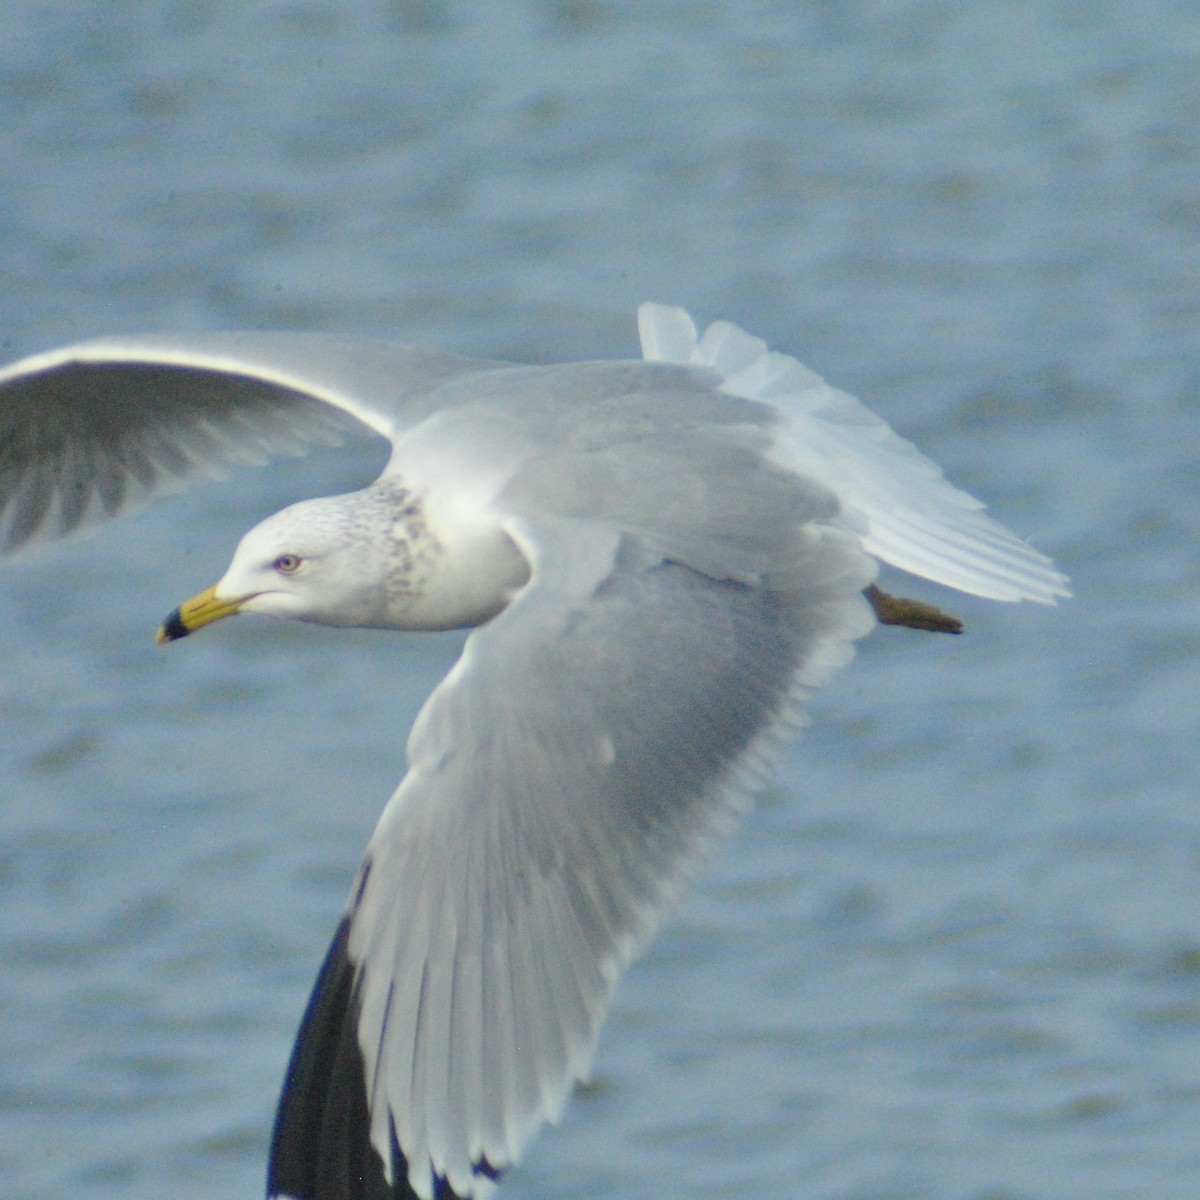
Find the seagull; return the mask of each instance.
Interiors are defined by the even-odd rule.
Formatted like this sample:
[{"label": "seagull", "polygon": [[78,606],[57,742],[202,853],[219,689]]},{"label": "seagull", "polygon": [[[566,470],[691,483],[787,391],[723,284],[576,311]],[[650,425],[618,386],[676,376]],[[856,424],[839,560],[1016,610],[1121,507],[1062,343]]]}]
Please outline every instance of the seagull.
[{"label": "seagull", "polygon": [[229,333],[106,337],[39,354],[0,370],[0,548],[10,553],[125,512],[185,484],[338,439],[355,425],[391,441],[391,457],[377,480],[358,492],[297,503],[265,519],[243,537],[223,578],[167,616],[157,640],[171,643],[225,617],[252,613],[334,626],[403,630],[471,629],[460,658],[424,704],[407,741],[408,772],[384,808],[308,1004],[285,1077],[268,1162],[268,1196],[298,1200],[483,1200],[587,1073],[616,981],[751,798],[802,721],[804,700],[841,668],[876,621],[955,633],[959,622],[933,606],[888,595],[875,582],[880,563],[986,599],[1051,603],[1069,594],[1065,577],[854,398],[727,321],[700,334],[683,309],[645,303],[638,311],[643,359],[532,366],[477,360],[382,341],[300,333]]}]

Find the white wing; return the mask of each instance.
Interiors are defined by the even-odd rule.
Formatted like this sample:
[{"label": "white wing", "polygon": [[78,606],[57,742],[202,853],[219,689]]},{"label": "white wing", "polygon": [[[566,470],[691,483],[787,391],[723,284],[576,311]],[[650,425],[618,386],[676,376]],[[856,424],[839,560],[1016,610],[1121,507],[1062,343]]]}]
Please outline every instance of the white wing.
[{"label": "white wing", "polygon": [[[636,396],[636,423],[620,400],[618,427],[634,431],[623,445],[595,446],[595,426],[542,456],[499,497],[512,535],[533,565],[532,581],[504,612],[470,636],[462,658],[422,711],[409,742],[410,769],[373,835],[348,920],[331,953],[301,1031],[272,1149],[271,1195],[321,1196],[323,1182],[380,1162],[400,1195],[481,1195],[545,1120],[556,1120],[573,1083],[585,1074],[614,983],[719,831],[755,787],[805,695],[850,657],[850,643],[872,625],[860,591],[875,572],[828,491],[775,468],[761,454],[769,442],[755,424],[678,427],[689,396]],[[711,404],[716,416],[770,419],[767,410],[727,397]]]},{"label": "white wing", "polygon": [[865,550],[889,564],[959,590],[998,600],[1028,599],[1046,603],[1069,594],[1065,578],[1046,558],[985,514],[981,502],[945,481],[941,469],[848,393],[837,390],[792,357],[769,351],[763,341],[726,322],[714,323],[700,339],[690,317],[682,309],[646,303],[639,310],[639,326],[646,360],[708,366],[718,373],[723,390],[777,407],[784,418],[775,449],[780,463],[830,488],[841,501],[848,523],[861,534]]},{"label": "white wing", "polygon": [[428,410],[422,404],[446,380],[488,370],[491,364],[375,341],[312,334],[233,334],[105,338],[27,358],[0,371],[0,553],[37,540],[66,535],[94,520],[120,515],[159,494],[176,490],[197,479],[221,477],[228,466],[263,463],[272,455],[303,453],[312,443],[332,443],[355,425],[391,439],[400,419],[416,420]]},{"label": "white wing", "polygon": [[[545,1120],[557,1120],[574,1082],[585,1075],[616,977],[652,930],[712,841],[761,781],[778,742],[797,723],[799,701],[850,657],[850,643],[873,623],[859,592],[874,573],[855,536],[840,528],[829,494],[767,468],[746,478],[741,517],[770,531],[756,543],[731,544],[728,572],[684,525],[707,523],[706,512],[680,506],[642,532],[560,516],[515,516],[510,530],[533,564],[533,580],[507,610],[470,636],[461,659],[424,708],[409,741],[410,768],[371,841],[350,911],[309,1008],[283,1098],[272,1156],[271,1195],[324,1196],[322,1181],[366,1171],[362,1195],[389,1195],[372,1151],[401,1195],[479,1197]],[[673,554],[673,546],[697,546],[709,569],[701,572]],[[642,486],[660,492],[692,481],[651,475]],[[370,1097],[354,1118],[333,1098]],[[758,582],[737,581],[756,565]],[[736,452],[721,442],[712,459]]]}]

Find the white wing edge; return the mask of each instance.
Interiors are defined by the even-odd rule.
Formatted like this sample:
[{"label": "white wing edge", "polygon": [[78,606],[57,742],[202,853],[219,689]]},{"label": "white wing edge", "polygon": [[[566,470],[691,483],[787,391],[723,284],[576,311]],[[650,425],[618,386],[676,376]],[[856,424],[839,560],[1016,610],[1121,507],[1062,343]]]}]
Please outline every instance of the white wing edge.
[{"label": "white wing edge", "polygon": [[186,335],[159,334],[100,337],[28,356],[0,369],[0,386],[6,381],[48,373],[73,363],[158,365],[208,371],[251,378],[311,397],[349,414],[371,430],[391,440],[395,432],[395,423],[379,410],[364,404],[345,388],[309,372],[298,372],[285,364],[299,346],[373,344],[364,339],[309,333],[211,333]]},{"label": "white wing edge", "polygon": [[940,468],[852,396],[833,387],[794,358],[768,350],[765,342],[728,322],[715,322],[701,335],[684,309],[646,302],[638,310],[639,331],[645,360],[705,366],[718,373],[723,391],[773,405],[784,417],[775,454],[783,466],[821,481],[838,495],[848,521],[869,553],[897,568],[964,592],[1002,601],[1030,600],[1049,604],[1070,595],[1066,577],[1054,568],[1053,562],[983,512],[983,503],[946,481]]}]

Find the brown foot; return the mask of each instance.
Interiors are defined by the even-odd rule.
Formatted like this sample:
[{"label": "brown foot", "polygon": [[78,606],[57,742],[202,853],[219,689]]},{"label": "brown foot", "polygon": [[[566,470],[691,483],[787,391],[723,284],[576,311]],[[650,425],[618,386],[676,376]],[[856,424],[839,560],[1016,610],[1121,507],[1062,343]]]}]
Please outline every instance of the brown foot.
[{"label": "brown foot", "polygon": [[943,612],[934,606],[913,600],[892,596],[873,584],[864,589],[864,594],[872,606],[880,623],[887,625],[896,625],[924,631],[958,634],[962,632],[963,626],[960,620]]}]

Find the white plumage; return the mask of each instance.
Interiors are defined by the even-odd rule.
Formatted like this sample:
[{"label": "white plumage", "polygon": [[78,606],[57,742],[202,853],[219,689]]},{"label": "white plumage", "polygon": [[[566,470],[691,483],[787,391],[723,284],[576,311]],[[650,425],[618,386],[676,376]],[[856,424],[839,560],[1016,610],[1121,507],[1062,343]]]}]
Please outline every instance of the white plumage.
[{"label": "white plumage", "polygon": [[368,341],[295,334],[165,336],[104,339],[29,358],[0,373],[0,544],[10,551],[121,512],[163,490],[331,438],[355,421],[393,442],[384,475],[363,492],[293,505],[248,532],[221,581],[167,618],[164,641],[236,612],[399,629],[475,626],[460,660],[426,703],[408,739],[409,771],[383,812],[297,1041],[273,1139],[270,1194],[312,1199],[485,1194],[586,1072],[614,984],[713,843],[765,778],[779,745],[800,724],[803,699],[845,663],[873,620],[862,594],[881,562],[990,599],[1048,602],[1067,594],[1064,577],[854,398],[727,322],[698,333],[683,310],[644,304],[639,314],[644,361],[521,368]]}]

